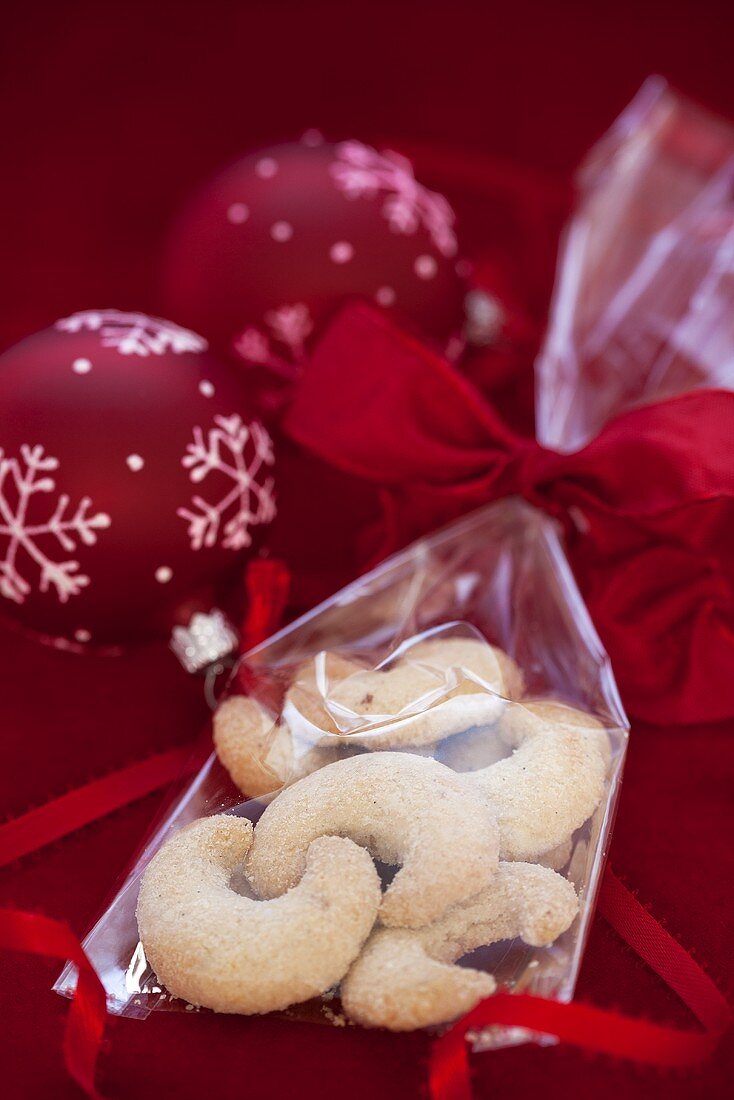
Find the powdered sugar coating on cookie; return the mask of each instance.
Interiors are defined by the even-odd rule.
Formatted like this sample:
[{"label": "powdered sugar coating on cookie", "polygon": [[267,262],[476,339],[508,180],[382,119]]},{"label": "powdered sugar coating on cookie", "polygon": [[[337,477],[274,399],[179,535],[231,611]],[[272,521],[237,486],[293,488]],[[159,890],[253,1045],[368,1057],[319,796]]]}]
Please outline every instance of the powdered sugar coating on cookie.
[{"label": "powdered sugar coating on cookie", "polygon": [[421,929],[375,929],[341,985],[342,1006],[350,1018],[363,1025],[400,1031],[441,1024],[462,1015],[495,990],[495,979],[479,970],[452,965],[455,961],[475,948],[518,936],[531,946],[547,946],[572,924],[579,907],[573,886],[549,869],[525,863],[501,863],[489,886],[476,896],[449,909],[440,919]]},{"label": "powdered sugar coating on cookie", "polygon": [[338,748],[309,748],[295,744],[291,729],[282,721],[276,723],[264,708],[251,697],[233,696],[221,704],[215,713],[213,721],[213,737],[217,756],[237,787],[246,795],[253,798],[269,793],[335,760],[338,754]]},{"label": "powdered sugar coating on cookie", "polygon": [[598,720],[573,709],[555,704],[529,703],[508,707],[503,718],[506,739],[517,746],[511,756],[463,777],[469,787],[483,792],[496,812],[500,831],[500,853],[503,860],[535,860],[568,841],[574,832],[591,816],[603,797],[609,758],[608,738]]},{"label": "powdered sugar coating on cookie", "polygon": [[479,638],[449,636],[439,633],[410,646],[400,660],[400,666],[412,666],[440,670],[445,673],[452,670],[458,681],[456,694],[488,689],[510,699],[518,699],[523,691],[524,682],[521,670],[505,651]]},{"label": "powdered sugar coating on cookie", "polygon": [[249,820],[226,815],[197,820],[166,843],[149,864],[141,884],[137,909],[138,930],[148,961],[171,994],[219,1012],[253,1014],[282,1009],[322,993],[341,979],[372,928],[380,900],[379,879],[369,854],[346,838],[320,837],[309,847],[301,880],[284,895],[265,902],[239,895],[229,886],[233,873],[241,866],[252,843],[253,829]]},{"label": "powdered sugar coating on cookie", "polygon": [[383,896],[379,920],[385,925],[416,927],[435,919],[453,904],[470,896],[490,880],[497,867],[497,830],[493,811],[481,792],[468,789],[464,778],[432,759],[398,752],[377,752],[337,761],[282,791],[267,808],[259,821],[247,865],[248,876],[262,897],[277,896],[300,879],[309,844],[320,835],[348,836],[385,864],[402,865]]}]

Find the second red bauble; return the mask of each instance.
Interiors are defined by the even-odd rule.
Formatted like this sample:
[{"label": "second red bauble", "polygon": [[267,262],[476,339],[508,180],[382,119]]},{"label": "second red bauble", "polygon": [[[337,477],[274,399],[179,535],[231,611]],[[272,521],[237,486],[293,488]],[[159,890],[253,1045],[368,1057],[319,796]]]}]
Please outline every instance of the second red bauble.
[{"label": "second red bauble", "polygon": [[378,151],[357,141],[327,143],[312,131],[298,143],[278,145],[242,159],[212,180],[184,209],[173,228],[164,261],[165,295],[170,316],[204,333],[221,351],[234,352],[245,362],[266,365],[286,375],[297,372],[310,338],[348,296],[360,295],[392,311],[443,346],[462,328],[465,285],[462,261],[458,259],[453,214],[447,200],[417,183],[409,161],[395,153]]}]

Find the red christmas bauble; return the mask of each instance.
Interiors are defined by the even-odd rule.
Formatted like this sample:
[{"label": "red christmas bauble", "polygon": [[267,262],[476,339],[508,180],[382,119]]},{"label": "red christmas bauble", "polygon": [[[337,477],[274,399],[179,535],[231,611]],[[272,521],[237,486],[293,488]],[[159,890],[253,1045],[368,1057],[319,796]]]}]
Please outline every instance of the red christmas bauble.
[{"label": "red christmas bauble", "polygon": [[0,602],[4,613],[47,639],[79,644],[120,644],[169,624],[176,610],[202,588],[223,581],[274,515],[271,442],[262,424],[247,411],[251,403],[241,372],[208,353],[206,341],[189,330],[142,314],[108,310],[80,312],[8,349],[0,358]]},{"label": "red christmas bauble", "polygon": [[234,351],[246,362],[266,365],[287,376],[296,373],[309,338],[348,295],[361,295],[393,311],[444,346],[462,329],[465,261],[458,260],[453,214],[446,200],[416,182],[410,162],[393,152],[379,152],[357,141],[328,144],[311,131],[298,143],[278,145],[246,157],[217,176],[186,206],[174,226],[164,260],[164,290],[170,315],[204,333],[224,352]]}]

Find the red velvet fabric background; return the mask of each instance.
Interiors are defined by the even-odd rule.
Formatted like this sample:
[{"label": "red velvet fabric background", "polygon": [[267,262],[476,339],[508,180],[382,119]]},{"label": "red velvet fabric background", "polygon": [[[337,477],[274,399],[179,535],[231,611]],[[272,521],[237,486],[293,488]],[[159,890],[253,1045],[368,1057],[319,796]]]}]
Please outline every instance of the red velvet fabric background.
[{"label": "red velvet fabric background", "polygon": [[[731,53],[734,8],[728,3],[622,0],[612,4],[402,0],[342,3],[319,0],[183,3],[177,5],[72,3],[3,5],[0,118],[5,164],[0,179],[0,347],[74,309],[94,306],[157,309],[155,254],[170,212],[193,184],[245,147],[320,126],[329,135],[445,143],[513,160],[548,181],[548,195],[562,195],[572,167],[653,70],[661,72],[687,93],[734,117]],[[80,658],[42,648],[0,629],[0,812],[12,816],[150,752],[191,740],[207,716],[200,685],[178,669],[163,645],[149,645],[118,659]],[[197,1096],[413,1098],[424,1090],[427,1040],[272,1021],[160,1015],[146,1021],[114,1021],[101,1072],[102,1085],[113,1097]],[[731,849],[734,742],[730,728],[669,730],[635,727],[611,857],[613,866],[731,996],[731,922],[734,882]],[[517,1048],[474,1059],[477,1097],[545,1096],[718,1097],[727,1094],[732,1066],[730,1043],[697,1074],[661,1074],[564,1049]],[[67,919],[79,934],[86,930],[158,807],[154,795],[1,873],[0,900]],[[0,1086],[5,1097],[74,1097],[78,1092],[64,1074],[59,1044],[66,1005],[49,991],[54,965],[6,954],[0,974]],[[599,919],[594,927],[579,989],[580,997],[671,1022],[688,1022],[675,1000]],[[530,307],[540,317],[549,291],[561,206],[553,198],[536,249],[519,256],[510,243],[516,228],[508,217],[450,192],[464,220],[464,237],[504,262]]]}]

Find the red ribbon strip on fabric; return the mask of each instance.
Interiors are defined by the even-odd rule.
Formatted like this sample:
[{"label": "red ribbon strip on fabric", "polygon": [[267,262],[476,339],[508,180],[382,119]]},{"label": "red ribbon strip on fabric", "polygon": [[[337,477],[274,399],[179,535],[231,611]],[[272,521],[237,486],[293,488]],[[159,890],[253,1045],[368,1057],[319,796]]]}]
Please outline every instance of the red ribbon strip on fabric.
[{"label": "red ribbon strip on fabric", "polygon": [[730,1007],[712,981],[691,957],[644,908],[608,867],[603,880],[598,911],[655,972],[673,989],[706,1029],[702,1032],[686,1031],[579,1003],[566,1004],[525,994],[498,994],[482,1002],[432,1044],[429,1068],[429,1089],[431,1100],[472,1100],[467,1035],[492,1025],[520,1027],[596,1052],[662,1067],[692,1067],[708,1058],[733,1021]]},{"label": "red ribbon strip on fabric", "polygon": [[451,364],[369,305],[352,304],[336,317],[317,345],[303,373],[284,423],[290,437],[339,469],[374,483],[382,494],[385,512],[383,554],[467,512],[506,495],[520,495],[564,522],[568,555],[593,619],[612,660],[627,708],[634,716],[662,725],[722,720],[734,715],[734,698],[730,686],[734,670],[734,528],[734,392],[702,390],[629,411],[608,424],[594,441],[576,454],[558,455],[505,426],[483,396]]},{"label": "red ribbon strip on fabric", "polygon": [[[201,766],[204,757],[197,747],[186,746],[165,751],[86,784],[29,812],[0,825],[0,867],[58,840],[80,828],[157,790],[196,771]],[[248,566],[245,578],[248,600],[248,611],[242,630],[243,646],[248,649],[261,642],[277,629],[286,603],[290,580],[288,570],[280,561],[258,560]]]},{"label": "red ribbon strip on fabric", "polygon": [[171,782],[190,774],[200,766],[201,758],[192,754],[192,749],[188,747],[168,750],[86,784],[0,826],[0,867],[56,841],[80,828],[157,790]]},{"label": "red ribbon strip on fabric", "polygon": [[64,1060],[70,1075],[88,1096],[96,1100],[102,1100],[95,1084],[95,1074],[98,1056],[102,1045],[106,1016],[106,998],[103,986],[74,934],[66,924],[42,915],[9,909],[0,909],[0,948],[74,963],[78,970],[77,986],[67,1017],[63,1046]]}]

